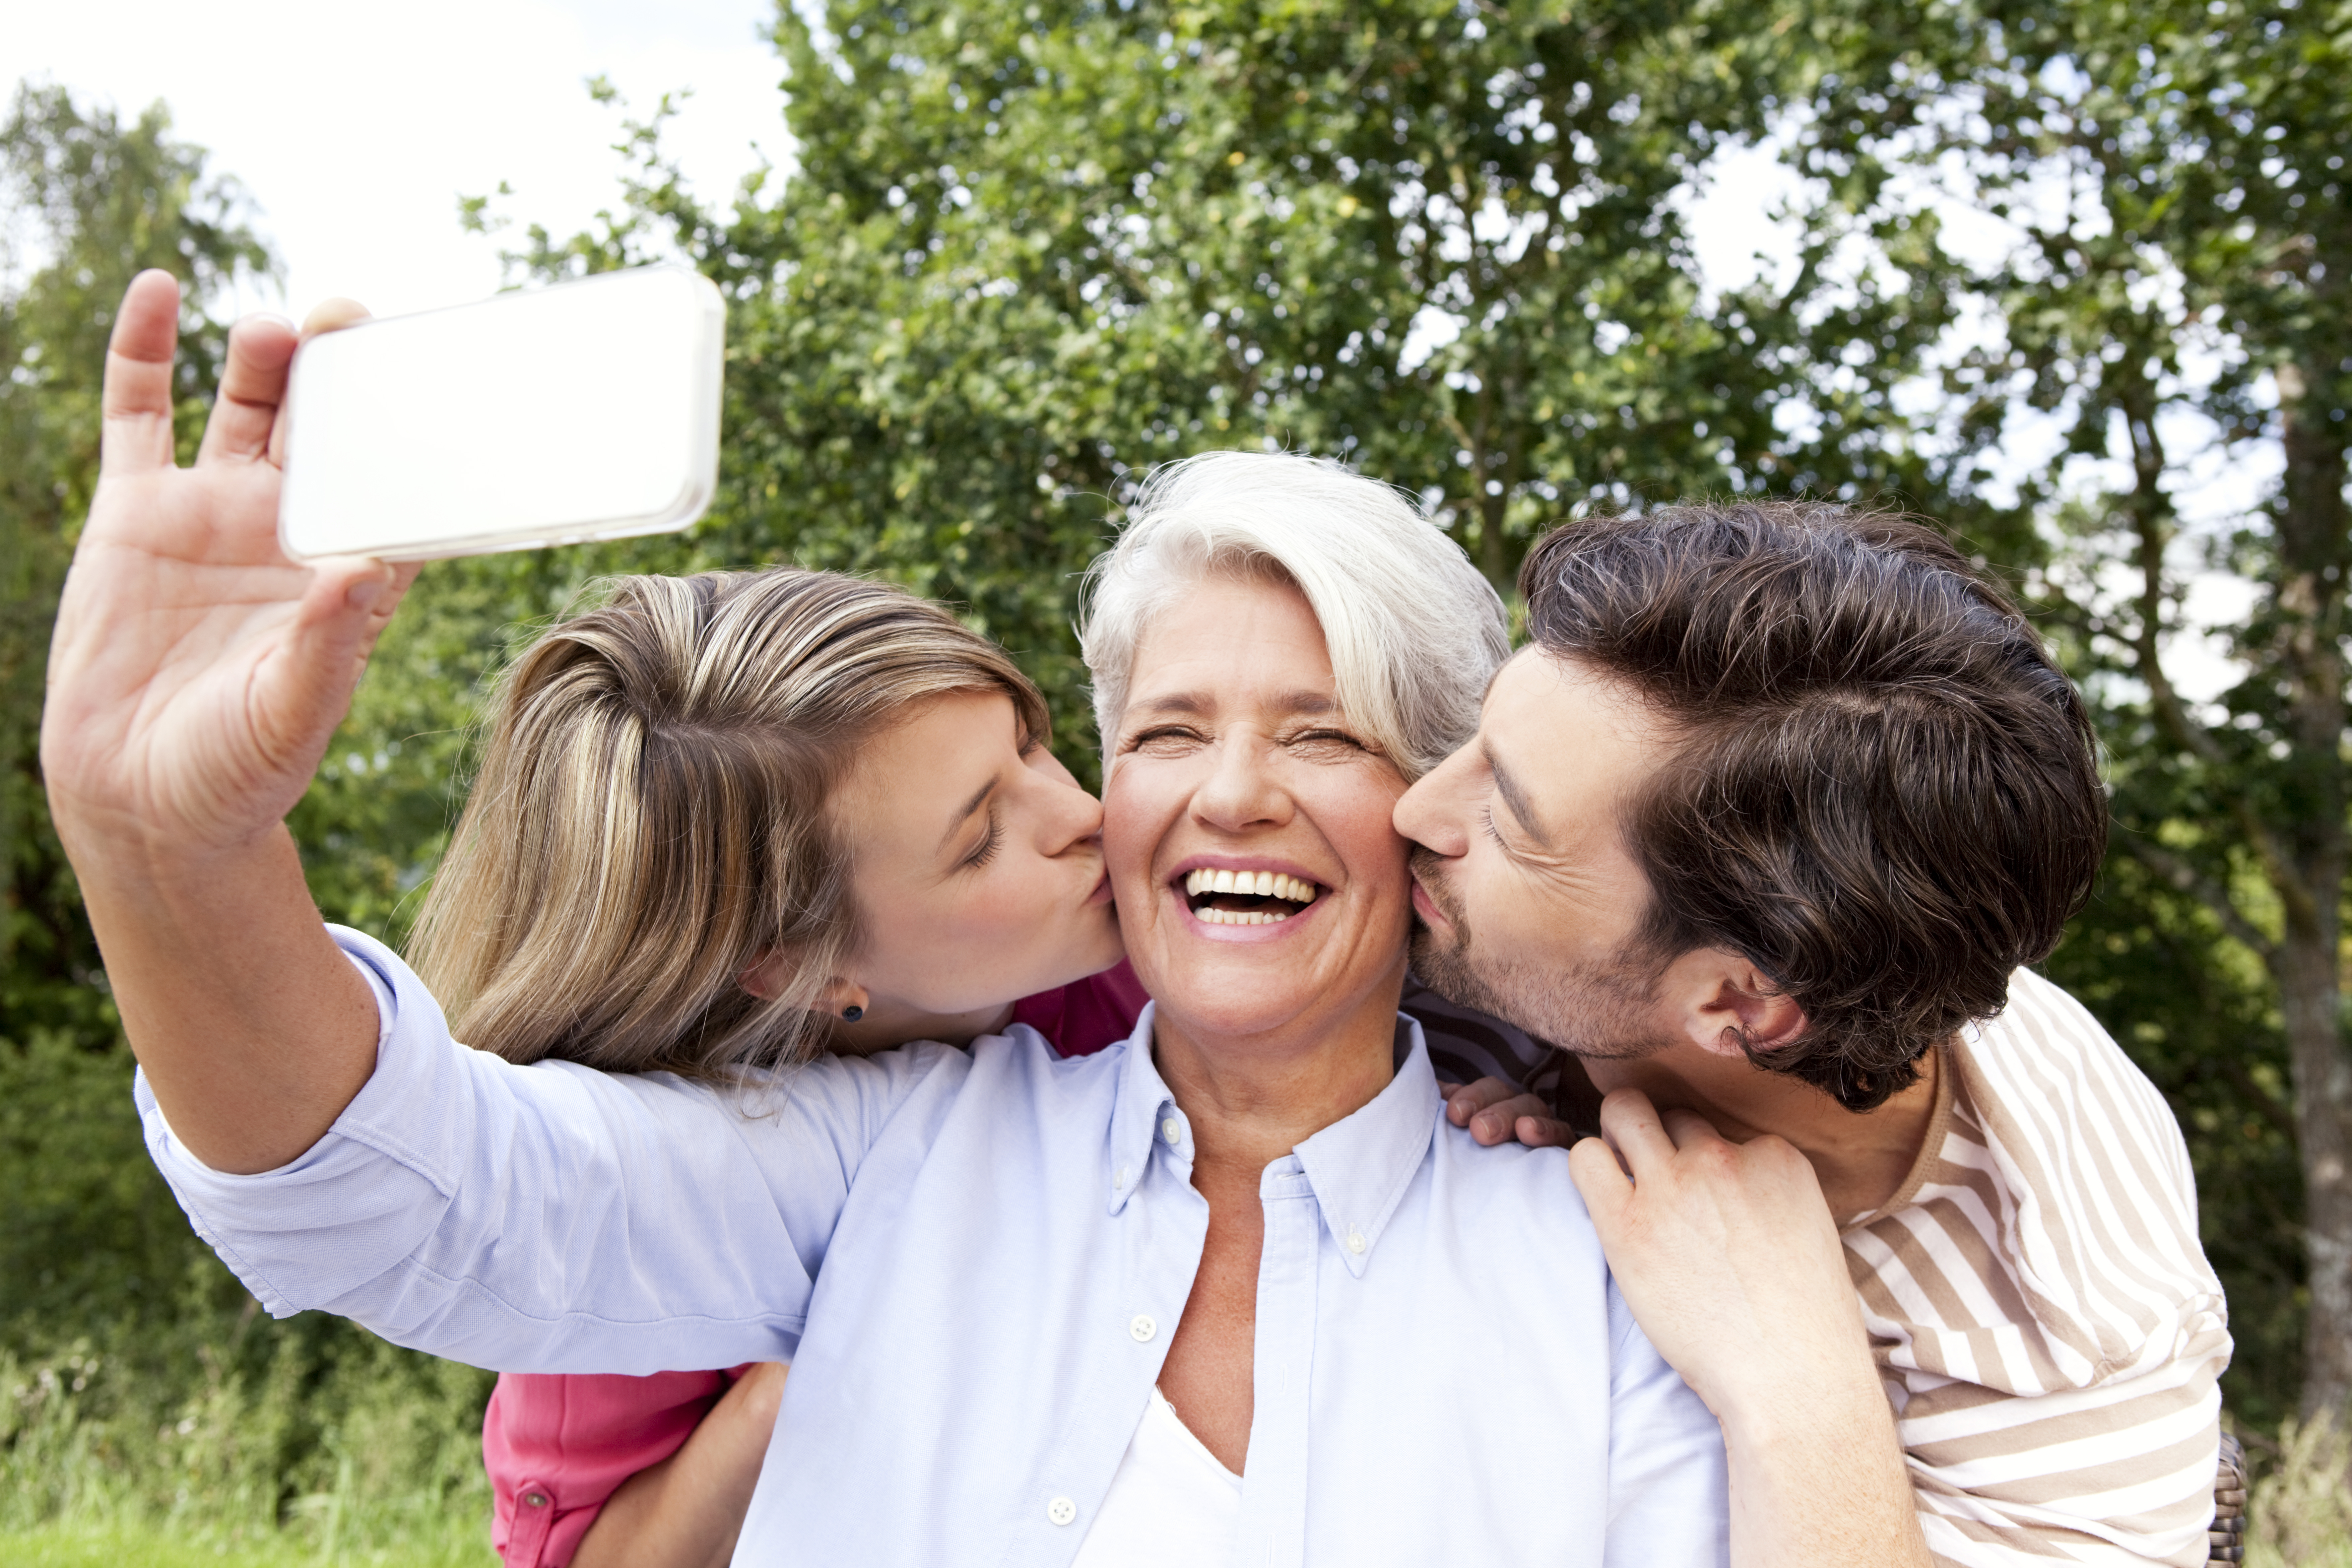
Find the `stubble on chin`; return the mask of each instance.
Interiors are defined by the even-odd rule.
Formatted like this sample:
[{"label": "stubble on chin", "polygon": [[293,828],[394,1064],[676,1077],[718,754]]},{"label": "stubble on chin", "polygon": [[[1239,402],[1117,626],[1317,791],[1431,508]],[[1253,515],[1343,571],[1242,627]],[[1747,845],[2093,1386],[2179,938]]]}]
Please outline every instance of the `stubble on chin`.
[{"label": "stubble on chin", "polygon": [[1658,1036],[1654,1018],[1656,967],[1621,952],[1601,964],[1564,960],[1554,966],[1497,962],[1481,956],[1465,914],[1444,881],[1429,850],[1416,849],[1413,868],[1423,886],[1452,927],[1451,942],[1416,918],[1410,948],[1412,972],[1421,982],[1455,1004],[1489,1014],[1580,1058],[1631,1060],[1651,1056],[1670,1043]]}]

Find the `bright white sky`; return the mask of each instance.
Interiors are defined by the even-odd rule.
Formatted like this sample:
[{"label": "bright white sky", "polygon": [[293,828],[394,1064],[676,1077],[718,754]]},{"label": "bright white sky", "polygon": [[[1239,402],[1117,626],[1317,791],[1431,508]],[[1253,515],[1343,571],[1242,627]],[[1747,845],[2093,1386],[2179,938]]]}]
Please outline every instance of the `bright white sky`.
[{"label": "bright white sky", "polygon": [[[780,63],[766,37],[773,0],[408,0],[398,7],[354,7],[295,0],[106,0],[80,5],[19,0],[0,35],[0,82],[50,81],[130,115],[160,97],[170,106],[180,136],[212,152],[212,166],[240,180],[288,268],[284,300],[257,300],[299,314],[323,296],[347,293],[382,315],[463,301],[499,286],[498,241],[460,232],[457,199],[513,186],[501,210],[569,234],[617,195],[619,114],[590,101],[586,79],[608,75],[637,114],[648,113],[664,90],[694,91],[665,140],[702,196],[724,197],[761,156],[788,164]],[[1709,271],[1738,276],[1753,249],[1788,250],[1763,218],[1764,204],[1788,187],[1769,159],[1752,156],[1692,214]]]},{"label": "bright white sky", "polygon": [[636,115],[649,112],[664,90],[695,89],[667,139],[702,195],[724,196],[761,156],[785,160],[781,64],[765,37],[771,0],[404,0],[398,5],[354,6],[311,0],[100,0],[81,4],[16,0],[0,32],[0,83],[50,81],[131,115],[160,97],[169,105],[180,137],[211,151],[211,167],[239,179],[287,266],[285,297],[241,300],[301,313],[322,297],[344,293],[383,315],[464,301],[499,287],[498,241],[460,232],[457,199],[509,184],[516,194],[501,209],[569,234],[617,196],[619,114],[589,100],[585,79],[608,75]]}]

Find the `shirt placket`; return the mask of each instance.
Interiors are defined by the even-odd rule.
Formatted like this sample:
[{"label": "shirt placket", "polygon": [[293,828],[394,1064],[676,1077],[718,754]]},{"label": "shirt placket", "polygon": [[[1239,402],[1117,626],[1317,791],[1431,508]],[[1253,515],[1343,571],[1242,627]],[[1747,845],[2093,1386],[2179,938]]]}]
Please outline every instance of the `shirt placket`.
[{"label": "shirt placket", "polygon": [[1296,1155],[1269,1164],[1260,1183],[1265,1226],[1256,1302],[1253,1426],[1246,1460],[1236,1568],[1298,1568],[1304,1563],[1310,1394],[1321,1226],[1313,1190]]}]

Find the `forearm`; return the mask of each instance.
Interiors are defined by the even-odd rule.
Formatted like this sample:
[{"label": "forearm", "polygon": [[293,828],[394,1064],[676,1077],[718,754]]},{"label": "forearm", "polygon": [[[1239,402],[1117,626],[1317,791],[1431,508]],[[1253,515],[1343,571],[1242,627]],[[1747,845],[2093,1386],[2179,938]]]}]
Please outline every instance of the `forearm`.
[{"label": "forearm", "polygon": [[772,1363],[757,1367],[736,1384],[676,1455],[625,1481],[600,1512],[571,1562],[574,1568],[723,1568],[732,1554],[774,1426],[786,1367]]},{"label": "forearm", "polygon": [[75,867],[126,1034],[176,1138],[196,1157],[226,1173],[253,1173],[282,1166],[313,1145],[369,1079],[380,1022],[369,988],[326,932],[308,890],[294,842],[282,826],[234,848],[195,856],[152,850],[126,832],[106,832],[65,812],[58,824]]},{"label": "forearm", "polygon": [[1875,1377],[1865,1363],[1798,1382],[1724,1415],[1729,1478],[1731,1568],[1923,1568],[1930,1562],[1891,1412]]}]

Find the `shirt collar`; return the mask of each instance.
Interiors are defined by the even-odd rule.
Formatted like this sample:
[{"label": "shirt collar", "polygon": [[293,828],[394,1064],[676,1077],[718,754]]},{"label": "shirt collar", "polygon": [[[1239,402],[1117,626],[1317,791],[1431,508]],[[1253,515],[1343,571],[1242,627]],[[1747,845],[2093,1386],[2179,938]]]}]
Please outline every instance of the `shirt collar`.
[{"label": "shirt collar", "polygon": [[[1368,1104],[1297,1145],[1295,1155],[1317,1198],[1322,1218],[1350,1273],[1360,1278],[1378,1240],[1433,1140],[1441,1100],[1420,1023],[1401,1013],[1396,1023],[1397,1068],[1391,1082]],[[1111,1127],[1108,1198],[1109,1213],[1118,1214],[1139,1185],[1151,1158],[1161,1153],[1171,1159],[1178,1178],[1189,1182],[1193,1149],[1189,1123],[1152,1063],[1151,1034],[1156,1005],[1145,1006],[1125,1052]]]},{"label": "shirt collar", "polygon": [[[1108,1212],[1117,1215],[1141,1184],[1157,1145],[1163,1144],[1177,1160],[1181,1179],[1189,1181],[1192,1150],[1189,1125],[1157,1070],[1151,1047],[1156,1003],[1146,1003],[1131,1034],[1122,1064],[1112,1119],[1108,1182]],[[1177,1138],[1168,1140],[1164,1128],[1173,1125]]]},{"label": "shirt collar", "polygon": [[1295,1152],[1317,1198],[1326,1226],[1351,1275],[1360,1278],[1387,1223],[1425,1159],[1435,1131],[1441,1100],[1419,1022],[1400,1013],[1396,1026],[1397,1068],[1391,1082],[1368,1104],[1301,1142]]}]

